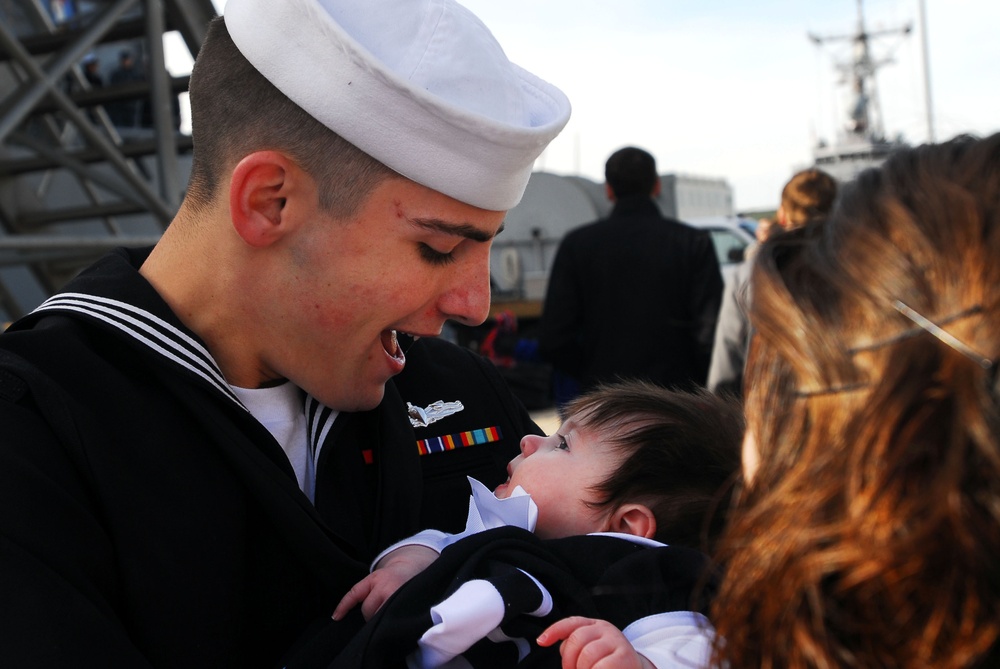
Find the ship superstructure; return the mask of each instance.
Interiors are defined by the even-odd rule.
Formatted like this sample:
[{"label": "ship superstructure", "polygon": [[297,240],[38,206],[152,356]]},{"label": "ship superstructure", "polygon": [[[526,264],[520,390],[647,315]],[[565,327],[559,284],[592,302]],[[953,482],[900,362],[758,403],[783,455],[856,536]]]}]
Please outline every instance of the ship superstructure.
[{"label": "ship superstructure", "polygon": [[876,58],[872,51],[874,42],[885,38],[907,36],[912,32],[912,25],[908,24],[895,28],[872,30],[866,28],[862,0],[857,0],[857,25],[855,31],[849,34],[822,36],[809,33],[810,40],[820,47],[831,42],[847,42],[851,43],[850,58],[837,62],[835,66],[841,74],[839,84],[849,89],[849,101],[844,110],[843,120],[832,142],[820,140],[813,150],[814,164],[842,181],[849,181],[865,169],[879,165],[891,153],[905,144],[899,138],[888,138],[885,130],[878,93],[876,73],[884,66],[893,62],[891,57]]}]

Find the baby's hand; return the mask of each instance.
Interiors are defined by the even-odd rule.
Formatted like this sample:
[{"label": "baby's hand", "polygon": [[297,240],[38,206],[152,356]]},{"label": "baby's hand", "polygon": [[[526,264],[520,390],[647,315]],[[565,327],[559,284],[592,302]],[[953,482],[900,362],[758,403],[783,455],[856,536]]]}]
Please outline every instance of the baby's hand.
[{"label": "baby's hand", "polygon": [[370,619],[393,593],[405,583],[437,559],[438,553],[430,548],[415,544],[398,548],[382,558],[373,572],[353,586],[338,604],[332,616],[333,620],[341,620],[351,608],[361,603],[361,612],[366,620]]},{"label": "baby's hand", "polygon": [[550,626],[538,637],[537,642],[541,647],[550,646],[560,640],[564,640],[560,648],[563,669],[655,669],[651,663],[636,651],[620,630],[607,621],[576,616],[563,619]]}]

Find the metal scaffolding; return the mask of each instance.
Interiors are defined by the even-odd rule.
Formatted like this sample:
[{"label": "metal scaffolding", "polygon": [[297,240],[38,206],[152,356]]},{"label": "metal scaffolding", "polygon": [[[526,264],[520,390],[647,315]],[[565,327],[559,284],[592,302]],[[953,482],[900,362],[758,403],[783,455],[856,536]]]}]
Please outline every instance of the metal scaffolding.
[{"label": "metal scaffolding", "polygon": [[187,77],[172,77],[165,66],[164,33],[176,31],[193,58],[198,52],[207,24],[216,12],[210,0],[0,0],[0,322],[15,319],[33,308],[110,247],[154,244],[180,205],[190,160],[191,138],[180,131],[180,95],[187,90]]}]

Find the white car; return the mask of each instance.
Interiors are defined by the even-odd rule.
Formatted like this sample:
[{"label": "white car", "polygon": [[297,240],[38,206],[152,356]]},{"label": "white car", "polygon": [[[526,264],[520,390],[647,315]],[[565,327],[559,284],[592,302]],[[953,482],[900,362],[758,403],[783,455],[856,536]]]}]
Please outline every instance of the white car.
[{"label": "white car", "polygon": [[709,231],[714,244],[724,281],[728,285],[739,264],[743,262],[746,249],[756,240],[755,233],[758,221],[746,217],[730,216],[695,218],[683,221],[689,226]]}]

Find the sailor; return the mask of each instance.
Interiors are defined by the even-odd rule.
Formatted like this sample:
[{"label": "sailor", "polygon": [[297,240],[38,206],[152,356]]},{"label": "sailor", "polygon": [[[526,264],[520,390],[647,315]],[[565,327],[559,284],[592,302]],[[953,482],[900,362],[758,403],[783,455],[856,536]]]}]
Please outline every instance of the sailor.
[{"label": "sailor", "polygon": [[[195,152],[188,192],[178,213],[155,248],[113,251],[0,336],[0,595],[6,615],[0,629],[0,655],[10,667],[272,667],[329,612],[381,549],[425,526],[460,530],[467,506],[466,474],[497,485],[523,434],[538,430],[487,360],[435,338],[447,319],[476,325],[488,317],[490,245],[507,211],[519,201],[536,157],[568,121],[569,103],[559,90],[509,62],[484,25],[454,1],[229,0],[224,17],[212,21],[189,82]],[[336,626],[347,638],[361,621],[358,614]],[[420,408],[427,420],[414,429],[407,404]],[[453,413],[433,411],[438,400]]]}]

